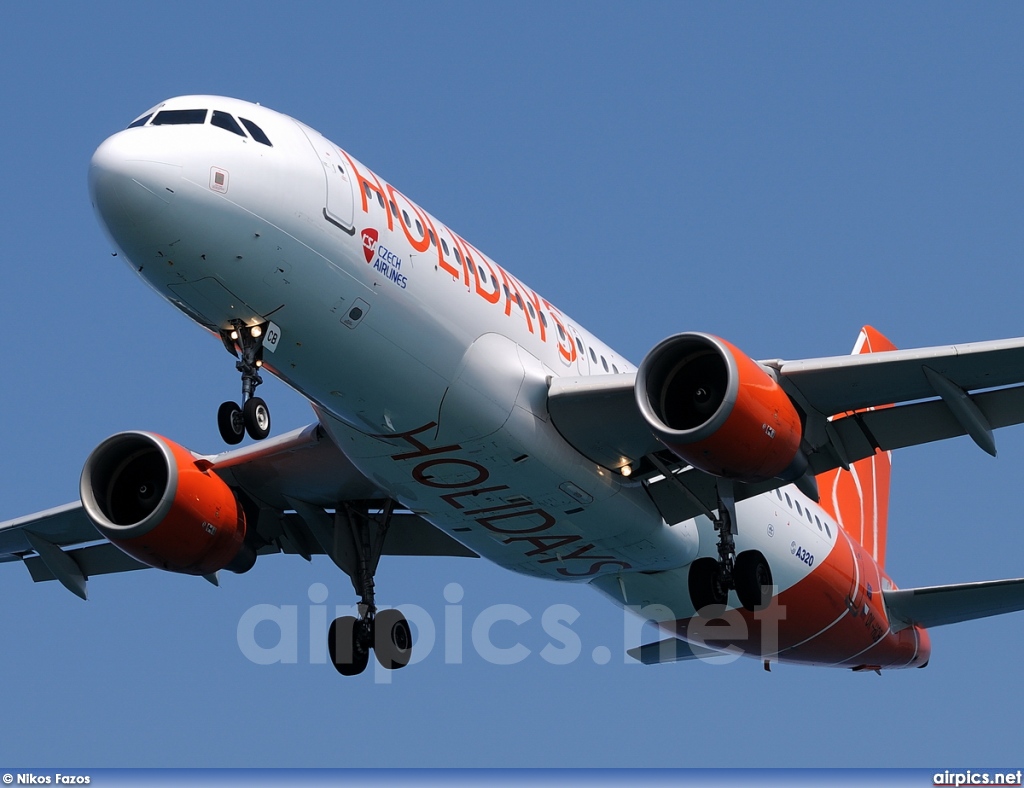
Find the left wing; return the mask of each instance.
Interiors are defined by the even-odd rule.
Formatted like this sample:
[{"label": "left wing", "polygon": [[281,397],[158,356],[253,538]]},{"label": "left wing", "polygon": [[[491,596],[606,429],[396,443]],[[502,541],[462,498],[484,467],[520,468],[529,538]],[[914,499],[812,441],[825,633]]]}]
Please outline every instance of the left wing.
[{"label": "left wing", "polygon": [[[1024,337],[998,341],[792,361],[776,360],[757,362],[762,372],[777,383],[799,410],[803,421],[801,449],[807,460],[808,477],[851,464],[876,453],[968,434],[987,452],[995,454],[994,429],[1024,422]],[[669,523],[678,522],[716,508],[715,477],[682,463],[657,440],[638,403],[637,373],[552,379],[548,388],[548,408],[554,425],[568,442],[591,460],[611,469],[627,469],[642,480]],[[736,486],[737,501],[784,484],[780,478]]]}]

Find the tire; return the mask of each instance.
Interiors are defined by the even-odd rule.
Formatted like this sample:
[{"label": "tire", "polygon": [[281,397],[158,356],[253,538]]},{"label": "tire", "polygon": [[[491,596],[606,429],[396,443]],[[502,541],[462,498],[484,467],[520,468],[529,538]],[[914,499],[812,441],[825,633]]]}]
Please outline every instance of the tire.
[{"label": "tire", "polygon": [[241,408],[234,402],[224,402],[219,406],[217,417],[218,428],[223,441],[229,445],[235,445],[241,442],[245,435],[245,420]]},{"label": "tire", "polygon": [[692,604],[700,617],[711,619],[720,616],[724,610],[728,600],[728,593],[721,583],[718,570],[718,563],[716,559],[709,557],[696,559],[691,565],[688,578],[688,587]]},{"label": "tire", "polygon": [[245,430],[253,440],[263,440],[270,434],[271,424],[269,410],[264,400],[258,397],[252,397],[246,401],[243,409],[244,423]]},{"label": "tire", "polygon": [[356,630],[359,623],[354,616],[344,616],[334,620],[330,626],[328,634],[328,647],[332,663],[337,671],[344,676],[351,676],[361,674],[368,665],[369,657],[368,650],[359,647],[362,643],[357,643]]},{"label": "tire", "polygon": [[734,576],[735,588],[741,604],[747,611],[753,611],[765,608],[770,603],[772,596],[773,579],[770,566],[763,554],[758,551],[751,550],[740,553],[736,558],[734,568]]},{"label": "tire", "polygon": [[403,614],[398,609],[386,609],[377,613],[374,620],[374,653],[379,663],[386,669],[397,670],[407,665],[411,659],[412,643],[412,637],[409,625]]}]

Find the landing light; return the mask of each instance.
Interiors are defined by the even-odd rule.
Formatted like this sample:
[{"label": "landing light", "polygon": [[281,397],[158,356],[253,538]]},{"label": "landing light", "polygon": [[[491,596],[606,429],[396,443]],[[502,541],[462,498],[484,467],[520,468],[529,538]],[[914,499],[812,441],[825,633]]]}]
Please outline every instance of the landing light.
[{"label": "landing light", "polygon": [[260,326],[253,326],[250,331],[252,338],[258,338],[262,332]]},{"label": "landing light", "polygon": [[261,360],[257,360],[255,363],[256,367],[259,368],[263,366],[263,361]]},{"label": "landing light", "polygon": [[239,335],[237,331],[232,331],[230,334],[230,338],[233,340],[237,340],[239,336]]},{"label": "landing light", "polygon": [[627,464],[620,468],[620,472],[623,477],[630,477],[632,474],[632,469],[631,465]]}]

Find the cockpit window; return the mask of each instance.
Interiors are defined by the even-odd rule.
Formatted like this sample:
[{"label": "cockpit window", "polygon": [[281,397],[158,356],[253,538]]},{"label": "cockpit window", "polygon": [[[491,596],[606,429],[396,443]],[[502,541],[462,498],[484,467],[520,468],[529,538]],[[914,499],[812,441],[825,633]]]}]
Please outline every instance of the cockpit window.
[{"label": "cockpit window", "polygon": [[164,110],[156,114],[151,125],[172,125],[201,124],[205,123],[207,113],[207,109],[188,109],[184,110]]},{"label": "cockpit window", "polygon": [[211,125],[227,130],[240,136],[245,137],[245,133],[233,116],[225,112],[214,110],[212,114]]},{"label": "cockpit window", "polygon": [[144,126],[147,122],[153,115],[153,113],[150,113],[139,118],[132,122],[127,128],[132,128]]},{"label": "cockpit window", "polygon": [[244,118],[240,118],[241,122],[248,131],[254,140],[262,144],[272,147],[272,143],[260,127],[253,122]]}]

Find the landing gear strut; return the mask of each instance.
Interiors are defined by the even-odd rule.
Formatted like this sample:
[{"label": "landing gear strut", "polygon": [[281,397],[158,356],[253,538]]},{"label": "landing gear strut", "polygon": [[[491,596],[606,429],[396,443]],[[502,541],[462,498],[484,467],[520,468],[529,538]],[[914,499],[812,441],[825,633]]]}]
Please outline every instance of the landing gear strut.
[{"label": "landing gear strut", "polygon": [[695,609],[713,617],[721,614],[727,602],[729,589],[734,589],[742,606],[751,612],[760,609],[769,603],[772,595],[773,577],[767,560],[760,551],[750,550],[736,554],[735,537],[738,533],[734,491],[732,481],[721,479],[718,483],[718,514],[713,520],[718,536],[717,548],[718,559],[707,557],[694,561],[689,572],[689,590]]},{"label": "landing gear strut", "polygon": [[242,377],[242,407],[231,401],[222,403],[218,411],[217,422],[222,439],[231,446],[239,443],[247,432],[253,440],[261,440],[267,437],[270,431],[270,416],[268,407],[263,399],[254,396],[255,389],[263,382],[258,370],[262,366],[263,340],[265,333],[265,323],[247,327],[243,321],[234,318],[229,329],[221,329],[221,337],[226,348],[237,357],[236,368]]},{"label": "landing gear strut", "polygon": [[347,528],[355,558],[354,564],[346,569],[360,598],[358,618],[351,616],[341,617],[332,622],[328,634],[328,647],[332,662],[340,674],[348,676],[359,674],[367,667],[371,649],[382,667],[393,670],[406,666],[411,659],[412,639],[410,627],[404,615],[396,609],[377,610],[375,603],[374,577],[383,548],[395,502],[388,500],[377,520],[368,513],[347,505],[335,513],[335,529]]}]

